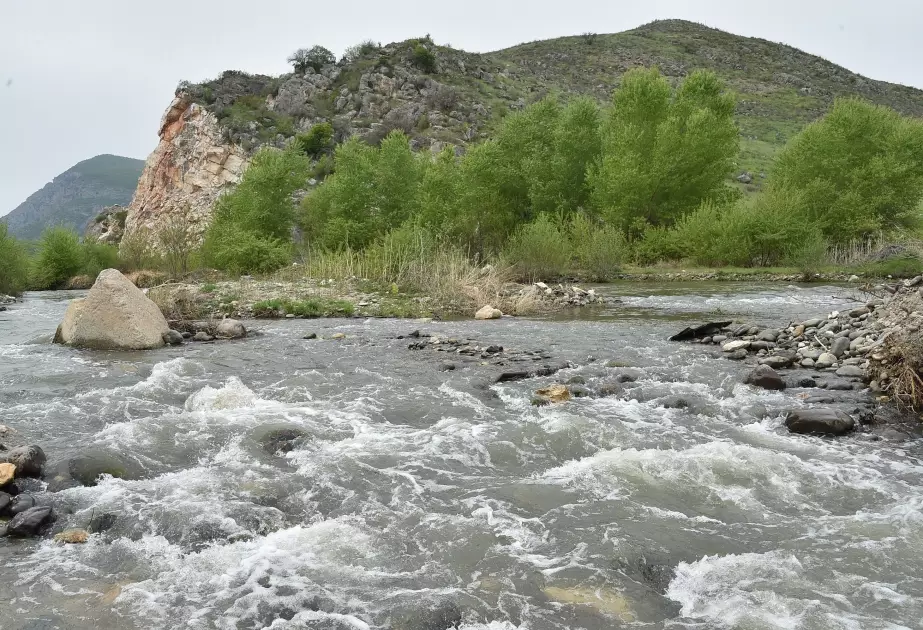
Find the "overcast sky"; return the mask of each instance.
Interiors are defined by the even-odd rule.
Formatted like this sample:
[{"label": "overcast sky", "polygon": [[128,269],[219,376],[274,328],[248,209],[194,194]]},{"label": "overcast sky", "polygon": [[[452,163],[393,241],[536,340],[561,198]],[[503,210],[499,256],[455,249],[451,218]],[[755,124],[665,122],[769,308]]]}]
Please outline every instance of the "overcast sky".
[{"label": "overcast sky", "polygon": [[430,33],[436,42],[480,53],[533,40],[588,32],[610,33],[626,30],[658,18],[686,18],[734,33],[784,42],[820,56],[872,78],[923,87],[923,41],[918,36],[923,23],[923,3],[918,0],[787,0],[741,4],[740,0],[567,0],[376,1],[236,0],[0,0],[0,216],[11,210],[33,192],[77,162],[103,152],[145,159],[157,144],[157,124],[179,81],[212,78],[227,68],[274,75],[287,71],[286,56],[299,47],[321,44],[339,54],[347,46],[368,38],[386,43]]}]

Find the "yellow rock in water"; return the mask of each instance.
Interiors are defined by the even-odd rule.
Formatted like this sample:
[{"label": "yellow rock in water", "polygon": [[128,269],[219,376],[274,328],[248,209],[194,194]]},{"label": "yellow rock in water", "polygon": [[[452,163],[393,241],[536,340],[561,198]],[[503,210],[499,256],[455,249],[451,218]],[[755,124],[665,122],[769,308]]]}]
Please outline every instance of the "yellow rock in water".
[{"label": "yellow rock in water", "polygon": [[89,535],[87,531],[82,529],[70,529],[59,533],[54,536],[54,541],[67,544],[79,544],[87,542]]},{"label": "yellow rock in water", "polygon": [[344,333],[340,332],[341,333],[336,333],[331,336],[331,339],[338,340],[343,339],[347,336]]},{"label": "yellow rock in water", "polygon": [[554,601],[566,604],[587,605],[594,608],[601,613],[618,617],[623,621],[630,622],[636,619],[626,598],[619,593],[602,589],[595,589],[583,587],[573,588],[547,587],[542,590],[548,598]]},{"label": "yellow rock in water", "polygon": [[0,488],[13,481],[15,476],[16,466],[11,463],[0,463]]},{"label": "yellow rock in water", "polygon": [[566,386],[556,384],[537,390],[536,393],[539,397],[554,403],[562,402],[570,400],[571,396],[570,392]]}]

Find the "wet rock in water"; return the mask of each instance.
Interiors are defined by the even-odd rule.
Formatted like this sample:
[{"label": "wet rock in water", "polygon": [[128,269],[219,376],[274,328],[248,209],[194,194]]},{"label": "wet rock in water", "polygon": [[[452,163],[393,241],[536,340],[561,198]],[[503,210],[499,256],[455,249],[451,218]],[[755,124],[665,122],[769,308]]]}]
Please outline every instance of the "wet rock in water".
[{"label": "wet rock in water", "polygon": [[805,368],[811,368],[815,367],[815,363],[814,359],[810,358],[806,358],[801,361],[800,365]]},{"label": "wet rock in water", "polygon": [[173,329],[171,329],[162,335],[162,337],[165,344],[175,346],[180,345],[184,342],[184,338],[182,333]]},{"label": "wet rock in water", "polygon": [[802,322],[801,326],[802,325],[807,329],[816,327],[821,324],[824,320],[819,318],[813,318]]},{"label": "wet rock in water", "polygon": [[218,323],[216,330],[216,336],[221,338],[230,339],[237,339],[246,337],[247,331],[244,325],[240,321],[233,319],[227,318]]},{"label": "wet rock in water", "polygon": [[782,369],[790,366],[793,361],[793,357],[782,355],[773,355],[760,360],[759,364],[775,369]]},{"label": "wet rock in water", "polygon": [[585,387],[578,385],[569,385],[568,388],[572,397],[577,398],[591,397],[591,393],[589,389]]},{"label": "wet rock in water", "polygon": [[459,627],[462,622],[462,612],[454,602],[445,602],[430,608],[415,611],[398,617],[392,623],[393,630],[447,630]]},{"label": "wet rock in water", "polygon": [[332,340],[341,340],[346,338],[346,334],[341,332],[337,332],[339,333],[335,333],[329,338]]},{"label": "wet rock in water", "polygon": [[538,397],[553,403],[558,403],[568,401],[571,397],[571,393],[565,385],[555,384],[538,390],[535,392]]},{"label": "wet rock in water", "polygon": [[85,298],[71,301],[55,335],[55,342],[82,348],[113,350],[137,350],[164,347],[163,335],[170,329],[158,306],[116,269],[106,269],[101,272]]},{"label": "wet rock in water", "polygon": [[133,463],[112,452],[103,449],[91,448],[78,455],[56,465],[49,476],[48,491],[53,492],[76,486],[95,486],[102,475],[109,475],[116,478],[129,479],[135,479],[140,477],[140,472]]},{"label": "wet rock in water", "polygon": [[803,388],[813,388],[817,387],[817,383],[815,379],[811,377],[805,376],[794,378],[794,387]]},{"label": "wet rock in water", "polygon": [[570,366],[567,364],[561,364],[559,365],[545,365],[535,368],[522,370],[506,371],[497,376],[495,380],[496,383],[517,381],[544,376],[550,376]]},{"label": "wet rock in water", "polygon": [[311,333],[305,336],[301,339],[308,340],[314,340],[318,339],[318,337],[317,333]]},{"label": "wet rock in water", "polygon": [[837,337],[832,344],[830,352],[836,359],[842,358],[849,349],[850,341],[848,337]]},{"label": "wet rock in water", "polygon": [[93,533],[101,533],[113,528],[118,520],[117,514],[105,512],[102,513],[94,513],[87,527],[88,530]]},{"label": "wet rock in water", "polygon": [[615,375],[614,379],[616,383],[634,383],[641,377],[641,373],[637,371],[632,370],[630,371],[622,371]]},{"label": "wet rock in water", "polygon": [[192,332],[186,331],[182,331],[182,336],[184,340],[188,340],[192,338],[193,336]]},{"label": "wet rock in water", "polygon": [[7,516],[11,515],[10,508],[13,497],[5,492],[0,492],[0,517]]},{"label": "wet rock in water", "polygon": [[89,538],[89,533],[83,529],[70,529],[59,533],[54,536],[54,541],[65,544],[82,544],[87,542]]},{"label": "wet rock in water", "polygon": [[30,537],[40,534],[43,529],[50,525],[54,518],[53,509],[49,506],[37,506],[16,514],[7,525],[7,535],[13,537]]},{"label": "wet rock in water", "polygon": [[625,391],[625,389],[622,384],[616,383],[604,383],[597,388],[596,392],[598,397],[615,397],[623,395]]},{"label": "wet rock in water", "polygon": [[601,588],[583,587],[561,587],[549,586],[542,589],[543,592],[550,600],[565,604],[588,606],[603,614],[617,617],[624,622],[630,622],[635,621],[635,615],[628,599],[622,594],[618,592]]},{"label": "wet rock in water", "polygon": [[661,406],[668,409],[686,409],[690,408],[690,401],[685,397],[678,395],[672,395],[664,398],[660,401]]},{"label": "wet rock in water", "polygon": [[784,423],[791,433],[827,435],[841,435],[851,432],[855,427],[855,421],[851,416],[841,411],[830,409],[800,409],[787,411]]},{"label": "wet rock in water", "polygon": [[762,341],[771,342],[775,343],[781,333],[777,330],[773,329],[765,329],[757,335],[757,339]]},{"label": "wet rock in water", "polygon": [[751,385],[763,388],[763,389],[780,391],[786,389],[786,384],[780,375],[772,368],[767,365],[759,365],[747,375],[744,382]]},{"label": "wet rock in water", "polygon": [[214,338],[205,331],[199,331],[192,336],[192,341],[201,342],[208,342],[213,341]]},{"label": "wet rock in water", "polygon": [[748,355],[747,351],[744,349],[738,349],[733,351],[724,353],[725,359],[733,360],[737,361],[746,359]]},{"label": "wet rock in water", "polygon": [[803,401],[807,404],[830,404],[834,403],[833,397],[829,396],[810,396]]},{"label": "wet rock in water", "polygon": [[440,366],[440,371],[447,372],[456,370],[456,365],[451,363],[445,363]]},{"label": "wet rock in water", "polygon": [[749,348],[752,342],[745,340],[735,340],[730,342],[726,343],[722,346],[722,351],[727,352],[736,352],[740,350],[745,350]]},{"label": "wet rock in water", "polygon": [[857,365],[844,365],[836,371],[836,376],[855,378],[864,378],[866,374],[865,370]]},{"label": "wet rock in water", "polygon": [[0,488],[1,488],[12,482],[15,476],[16,466],[11,463],[0,463]]},{"label": "wet rock in water", "polygon": [[566,383],[569,385],[585,385],[586,381],[584,377],[576,375],[568,379]]},{"label": "wet rock in water", "polygon": [[815,367],[819,369],[828,368],[833,366],[837,362],[837,358],[834,354],[827,352],[823,352],[815,361]]},{"label": "wet rock in water", "polygon": [[729,326],[733,322],[727,321],[722,322],[711,322],[695,327],[688,327],[669,338],[669,341],[685,341],[694,339],[698,339],[711,336],[721,331]]},{"label": "wet rock in water", "polygon": [[17,447],[7,451],[0,452],[0,462],[13,464],[16,468],[16,477],[40,477],[46,460],[46,456],[43,450],[38,445],[29,445]]},{"label": "wet rock in water", "polygon": [[273,424],[259,427],[254,430],[254,439],[260,444],[264,451],[272,455],[279,453],[287,453],[293,450],[296,446],[296,442],[308,436],[308,433],[299,427],[288,425]]},{"label": "wet rock in water", "polygon": [[501,319],[503,315],[501,311],[490,305],[486,305],[475,313],[475,319],[480,320]]},{"label": "wet rock in water", "polygon": [[542,407],[547,406],[551,404],[550,400],[536,396],[533,396],[530,401],[531,406],[538,407]]}]

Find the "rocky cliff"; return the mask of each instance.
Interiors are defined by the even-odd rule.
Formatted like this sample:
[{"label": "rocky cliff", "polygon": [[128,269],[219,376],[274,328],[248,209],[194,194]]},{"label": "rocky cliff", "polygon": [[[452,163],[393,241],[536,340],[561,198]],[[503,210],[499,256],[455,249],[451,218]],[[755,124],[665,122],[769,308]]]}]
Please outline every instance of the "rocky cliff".
[{"label": "rocky cliff", "polygon": [[179,92],[163,115],[158,134],[161,140],[146,162],[125,219],[125,234],[142,233],[156,233],[167,221],[180,220],[186,225],[191,238],[200,238],[211,216],[211,207],[218,195],[227,187],[237,183],[247,164],[247,153],[241,146],[230,141],[218,123],[217,117]]},{"label": "rocky cliff", "polygon": [[690,22],[667,20],[615,35],[586,35],[529,43],[493,53],[477,54],[437,45],[427,38],[379,46],[368,42],[354,49],[339,63],[279,77],[228,71],[213,81],[181,85],[160,126],[161,143],[149,158],[128,214],[127,233],[150,227],[187,213],[198,235],[210,218],[210,207],[217,195],[238,181],[250,154],[261,145],[281,146],[294,135],[320,122],[332,123],[338,142],[355,134],[374,144],[395,128],[407,133],[415,150],[437,150],[449,144],[463,152],[465,146],[488,136],[505,115],[549,95],[584,94],[607,100],[624,72],[637,66],[657,66],[674,81],[699,68],[715,70],[738,96],[737,120],[741,130],[742,149],[737,169],[728,175],[730,182],[755,191],[781,145],[806,124],[824,113],[836,97],[856,95],[910,114],[923,115],[923,91],[868,79],[817,57],[785,45],[731,34]]},{"label": "rocky cliff", "polygon": [[21,239],[37,239],[46,226],[61,225],[81,231],[107,206],[129,203],[135,189],[144,163],[140,160],[111,155],[100,155],[77,164],[55,178],[4,217],[0,218],[8,224],[10,233]]}]

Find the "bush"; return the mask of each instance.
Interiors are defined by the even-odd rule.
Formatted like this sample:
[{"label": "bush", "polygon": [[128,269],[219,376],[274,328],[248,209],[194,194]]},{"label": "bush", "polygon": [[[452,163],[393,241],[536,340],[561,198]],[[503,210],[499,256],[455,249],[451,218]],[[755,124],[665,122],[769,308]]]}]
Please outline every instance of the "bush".
[{"label": "bush", "polygon": [[25,290],[28,284],[29,268],[29,261],[26,250],[20,242],[8,233],[8,227],[6,223],[0,222],[0,294],[18,296]]},{"label": "bush", "polygon": [[159,257],[153,248],[153,238],[146,230],[136,229],[130,233],[124,236],[119,246],[119,268],[127,272],[153,269],[158,267],[160,263]]},{"label": "bush", "polygon": [[643,265],[649,265],[661,262],[681,259],[686,256],[688,250],[677,231],[677,230],[660,226],[648,226],[634,229],[635,233],[639,231],[642,235],[631,243],[631,254],[636,264]]},{"label": "bush", "polygon": [[803,220],[817,225],[833,243],[844,243],[852,239],[866,237],[880,230],[915,228],[919,223],[919,205],[923,195],[923,121],[902,116],[893,110],[854,99],[837,100],[828,115],[813,123],[788,143],[778,157],[773,176],[774,185],[803,196]]},{"label": "bush", "polygon": [[302,48],[292,54],[287,61],[292,64],[295,72],[303,74],[310,68],[315,72],[318,72],[326,65],[334,64],[337,60],[331,51],[319,45],[316,45],[309,49]]},{"label": "bush", "polygon": [[575,214],[571,219],[568,229],[569,243],[580,271],[590,275],[588,279],[595,281],[607,281],[612,279],[618,272],[625,253],[626,246],[624,238],[619,230],[611,226],[595,224],[582,214]]},{"label": "bush", "polygon": [[172,278],[178,278],[188,273],[194,248],[188,217],[189,209],[187,205],[182,215],[173,217],[162,226],[157,234],[157,240],[162,258],[163,265]]},{"label": "bush", "polygon": [[357,44],[346,48],[340,61],[347,63],[352,63],[364,57],[377,53],[380,49],[382,45],[371,40],[365,40]]},{"label": "bush", "polygon": [[44,230],[39,243],[39,252],[34,262],[32,283],[39,289],[54,289],[63,287],[71,277],[81,274],[85,266],[86,259],[85,252],[75,231],[61,227],[55,227]]},{"label": "bush", "polygon": [[313,125],[309,131],[295,136],[295,143],[302,152],[309,157],[316,159],[328,153],[333,145],[333,140],[334,130],[331,124],[326,122]]},{"label": "bush", "polygon": [[562,229],[559,223],[546,214],[542,214],[532,222],[522,226],[512,238],[507,248],[505,258],[516,266],[523,278],[531,281],[556,279],[562,276],[569,270],[572,253],[566,230]]},{"label": "bush", "polygon": [[104,269],[109,269],[118,268],[120,263],[118,247],[113,245],[91,241],[83,243],[83,252],[84,262],[82,272],[85,275],[95,280],[96,276]]},{"label": "bush", "polygon": [[412,61],[422,72],[430,74],[435,73],[437,66],[436,56],[428,47],[421,43],[414,44],[412,55]]},{"label": "bush", "polygon": [[203,251],[207,261],[216,268],[237,273],[264,273],[286,265],[291,259],[291,243],[294,218],[294,206],[291,195],[305,184],[310,168],[308,159],[293,149],[282,151],[265,147],[254,156],[240,183],[233,191],[219,198],[215,205],[214,219],[206,234]]}]

